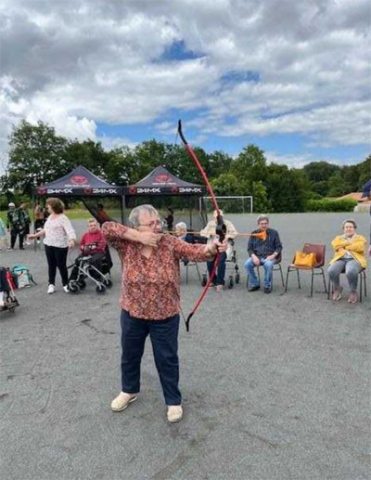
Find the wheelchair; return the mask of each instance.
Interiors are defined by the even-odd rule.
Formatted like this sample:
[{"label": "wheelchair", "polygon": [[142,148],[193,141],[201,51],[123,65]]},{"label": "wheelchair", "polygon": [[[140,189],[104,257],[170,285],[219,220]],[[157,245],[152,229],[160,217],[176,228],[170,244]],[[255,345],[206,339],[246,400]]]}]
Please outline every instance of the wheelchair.
[{"label": "wheelchair", "polygon": [[96,287],[96,293],[101,294],[105,293],[106,289],[112,287],[112,283],[110,275],[110,270],[112,266],[112,263],[109,252],[108,247],[104,253],[94,253],[94,245],[90,245],[84,250],[83,254],[77,257],[74,264],[71,265],[67,268],[72,268],[68,284],[69,292],[75,294],[86,288],[86,281],[89,279]]}]

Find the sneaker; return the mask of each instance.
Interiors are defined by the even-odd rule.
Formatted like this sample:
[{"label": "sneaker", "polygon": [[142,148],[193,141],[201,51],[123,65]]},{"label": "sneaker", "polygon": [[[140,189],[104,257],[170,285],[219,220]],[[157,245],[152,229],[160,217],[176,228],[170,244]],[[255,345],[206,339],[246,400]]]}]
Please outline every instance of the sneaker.
[{"label": "sneaker", "polygon": [[183,409],[181,405],[174,405],[172,406],[168,406],[167,414],[167,418],[168,422],[173,423],[177,422],[181,420],[183,416]]},{"label": "sneaker", "polygon": [[120,392],[120,393],[111,403],[111,407],[112,411],[119,412],[125,410],[129,405],[131,403],[137,400],[137,396],[134,394],[129,394],[124,392]]},{"label": "sneaker", "polygon": [[55,286],[51,284],[48,287],[47,293],[49,294],[53,294],[55,291]]},{"label": "sneaker", "polygon": [[256,291],[260,289],[260,286],[258,285],[253,285],[255,286],[250,286],[248,289],[249,293],[250,292]]},{"label": "sneaker", "polygon": [[264,287],[264,293],[269,294],[270,294],[272,290],[271,287]]},{"label": "sneaker", "polygon": [[64,285],[66,286],[63,286],[63,289],[65,293],[69,293],[69,290],[68,285]]},{"label": "sneaker", "polygon": [[219,293],[223,291],[223,285],[217,285],[216,287],[216,291]]}]

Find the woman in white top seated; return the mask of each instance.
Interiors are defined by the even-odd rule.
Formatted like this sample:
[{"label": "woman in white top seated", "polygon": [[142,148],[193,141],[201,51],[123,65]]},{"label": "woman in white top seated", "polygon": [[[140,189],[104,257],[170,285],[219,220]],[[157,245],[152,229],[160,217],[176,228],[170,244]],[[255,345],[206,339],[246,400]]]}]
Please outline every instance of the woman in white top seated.
[{"label": "woman in white top seated", "polygon": [[54,293],[55,287],[56,271],[58,269],[61,276],[63,288],[66,293],[68,292],[68,280],[67,259],[68,249],[74,246],[76,239],[76,234],[69,219],[64,213],[64,204],[59,198],[49,198],[46,202],[47,210],[49,214],[43,229],[34,234],[28,235],[30,239],[38,238],[44,236],[44,241],[45,249],[48,265],[48,275],[49,277],[48,294]]}]

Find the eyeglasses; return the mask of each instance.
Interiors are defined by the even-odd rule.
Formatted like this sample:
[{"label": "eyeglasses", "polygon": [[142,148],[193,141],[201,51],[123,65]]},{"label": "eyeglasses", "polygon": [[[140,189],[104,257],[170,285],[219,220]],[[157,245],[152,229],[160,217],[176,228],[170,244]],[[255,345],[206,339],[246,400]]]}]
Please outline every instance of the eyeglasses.
[{"label": "eyeglasses", "polygon": [[137,226],[152,227],[157,226],[162,224],[161,220],[157,219],[159,220],[154,220],[146,224],[141,224]]}]

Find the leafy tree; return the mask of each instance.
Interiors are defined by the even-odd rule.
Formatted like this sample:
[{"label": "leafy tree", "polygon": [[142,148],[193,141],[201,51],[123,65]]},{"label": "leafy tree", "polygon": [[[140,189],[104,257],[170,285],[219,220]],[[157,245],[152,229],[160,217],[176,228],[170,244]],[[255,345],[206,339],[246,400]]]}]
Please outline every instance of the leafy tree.
[{"label": "leafy tree", "polygon": [[135,147],[133,153],[134,161],[138,167],[135,173],[135,178],[131,179],[131,183],[134,183],[141,179],[149,173],[157,166],[165,164],[165,152],[166,154],[165,144],[157,141],[153,139],[153,140],[143,142]]},{"label": "leafy tree", "polygon": [[[253,197],[254,207],[254,211],[261,212],[267,212],[271,210],[271,203],[268,197],[267,187],[264,185],[262,181],[256,181],[252,183],[249,192]],[[246,191],[245,195],[249,194]]]},{"label": "leafy tree", "polygon": [[363,186],[367,181],[371,179],[371,153],[361,164],[357,165],[359,174],[358,185],[357,191],[361,191],[363,187]]},{"label": "leafy tree", "polygon": [[223,152],[219,151],[216,151],[208,155],[208,158],[210,166],[210,176],[213,178],[219,177],[220,175],[228,173],[230,169],[233,160],[230,156]]},{"label": "leafy tree", "polygon": [[80,165],[82,165],[96,175],[104,179],[107,178],[106,172],[110,157],[110,153],[104,150],[100,142],[95,142],[91,140],[80,142],[77,140],[68,142],[66,146],[64,154],[67,164],[73,167]]},{"label": "leafy tree", "polygon": [[221,196],[242,195],[241,191],[242,191],[241,184],[235,176],[231,173],[221,173],[217,178],[213,179],[211,183],[216,194],[217,195]]},{"label": "leafy tree", "polygon": [[318,162],[312,162],[304,166],[303,169],[308,178],[310,182],[311,188],[314,192],[319,194],[322,196],[328,196],[329,186],[328,181],[331,176],[335,173],[340,171],[342,167],[323,161]]},{"label": "leafy tree", "polygon": [[336,165],[323,161],[317,162],[312,162],[308,164],[303,167],[304,171],[312,183],[326,181],[336,172],[340,171],[340,167]]},{"label": "leafy tree", "polygon": [[247,145],[236,159],[231,162],[230,172],[237,178],[241,186],[240,191],[240,195],[252,195],[254,198],[254,210],[259,211],[268,211],[270,207],[270,203],[268,198],[267,191],[265,184],[267,173],[267,167],[264,152],[255,145]]},{"label": "leafy tree", "polygon": [[329,179],[327,183],[328,183],[328,196],[333,197],[338,197],[343,195],[347,193],[349,186],[347,189],[347,185],[343,175],[344,171],[345,170],[341,171],[338,171],[333,174]]},{"label": "leafy tree", "polygon": [[34,186],[49,182],[68,173],[71,166],[65,158],[65,149],[68,141],[63,137],[55,135],[55,129],[39,121],[37,125],[33,125],[23,120],[18,126],[14,128],[10,136],[9,147],[10,145],[8,169],[4,187],[7,188],[14,188],[30,195]]},{"label": "leafy tree", "polygon": [[285,165],[280,165],[273,163],[268,168],[268,172],[266,182],[269,200],[271,204],[272,211],[277,212],[294,212],[303,211],[305,199],[305,195],[303,175],[299,172],[295,170],[291,170]]},{"label": "leafy tree", "polygon": [[138,164],[132,150],[127,145],[122,147],[113,149],[109,153],[109,157],[105,167],[106,178],[108,182],[118,185],[128,185],[134,183],[137,176]]},{"label": "leafy tree", "polygon": [[[194,183],[202,184],[203,181],[199,172],[193,161],[189,157],[183,146],[178,145],[166,144],[166,155],[164,164],[169,171],[183,180]],[[209,166],[208,157],[204,150],[196,147],[194,150],[202,166],[209,177]]]},{"label": "leafy tree", "polygon": [[230,170],[238,179],[243,180],[250,182],[263,180],[266,176],[267,170],[266,160],[264,156],[264,152],[257,147],[253,145],[248,145],[231,164]]}]

